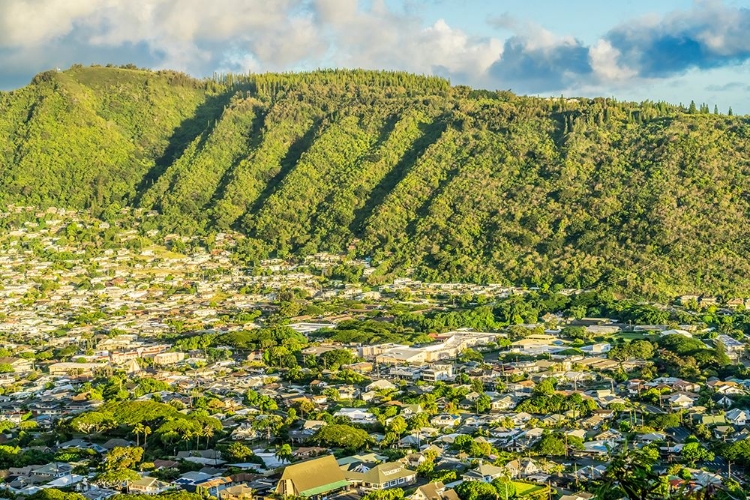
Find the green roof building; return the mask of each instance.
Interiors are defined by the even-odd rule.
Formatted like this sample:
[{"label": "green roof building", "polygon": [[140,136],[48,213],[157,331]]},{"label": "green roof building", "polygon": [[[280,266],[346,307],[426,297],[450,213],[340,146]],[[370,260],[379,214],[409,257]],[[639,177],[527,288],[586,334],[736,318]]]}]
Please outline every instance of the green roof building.
[{"label": "green roof building", "polygon": [[282,496],[316,497],[325,495],[334,491],[346,488],[350,485],[332,454],[286,467],[276,487],[276,493]]}]

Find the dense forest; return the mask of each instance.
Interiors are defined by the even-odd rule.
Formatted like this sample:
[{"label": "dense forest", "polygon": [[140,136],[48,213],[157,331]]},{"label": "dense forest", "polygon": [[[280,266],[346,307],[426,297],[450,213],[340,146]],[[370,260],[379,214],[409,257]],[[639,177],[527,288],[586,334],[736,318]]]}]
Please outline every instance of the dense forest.
[{"label": "dense forest", "polygon": [[750,126],[746,117],[710,113],[707,105],[674,106],[661,102],[627,103],[608,98],[537,98],[451,85],[443,79],[392,72],[330,70],[296,74],[217,75],[200,81],[177,72],[143,70],[131,67],[79,67],[41,73],[25,88],[0,94],[0,202],[87,209],[98,215],[125,205],[156,211],[162,229],[190,234],[235,230],[247,236],[240,245],[246,258],[283,257],[326,251],[372,258],[379,267],[373,279],[407,271],[423,279],[585,287],[601,286],[644,293],[704,292],[741,294],[750,292],[750,240],[748,183]]}]

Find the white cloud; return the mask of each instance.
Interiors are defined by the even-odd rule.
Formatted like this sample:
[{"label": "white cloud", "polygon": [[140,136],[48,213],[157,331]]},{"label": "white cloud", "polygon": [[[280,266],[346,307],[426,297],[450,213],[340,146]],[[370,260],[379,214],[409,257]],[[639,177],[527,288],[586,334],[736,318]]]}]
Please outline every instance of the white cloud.
[{"label": "white cloud", "polygon": [[502,52],[502,42],[496,39],[477,38],[451,27],[442,19],[427,27],[418,16],[392,10],[383,0],[375,0],[366,5],[349,0],[140,0],[2,0],[0,4],[0,47],[11,50],[18,56],[29,54],[33,47],[44,47],[51,54],[70,56],[76,50],[78,55],[67,62],[107,62],[87,60],[96,47],[104,51],[126,47],[143,51],[142,59],[156,61],[155,65],[202,74],[221,69],[272,71],[308,67],[337,66],[409,70],[421,73],[456,75],[466,83],[482,81],[487,70]]},{"label": "white cloud", "polygon": [[96,0],[7,0],[0,3],[0,46],[33,46],[48,42],[66,34],[74,29],[74,23],[79,19],[87,17],[98,9]]},{"label": "white cloud", "polygon": [[477,76],[484,75],[493,63],[502,56],[503,43],[496,39],[475,39],[459,30],[452,29],[442,18],[432,26],[422,31],[419,37],[420,44],[425,60],[429,62],[432,67],[441,66],[454,73]]},{"label": "white cloud", "polygon": [[356,18],[357,10],[357,0],[314,0],[313,5],[313,9],[318,20],[323,24],[340,25],[351,21]]},{"label": "white cloud", "polygon": [[666,14],[627,20],[603,34],[600,40],[589,46],[574,37],[554,33],[537,24],[505,14],[488,21],[502,32],[502,37],[477,37],[451,24],[450,18],[427,22],[413,0],[403,0],[399,3],[379,0],[0,0],[0,87],[29,79],[33,73],[53,67],[66,67],[73,63],[126,63],[181,70],[200,76],[216,71],[277,71],[326,67],[356,67],[372,69],[396,69],[449,77],[453,82],[493,88],[510,88],[521,93],[554,92],[564,89],[610,91],[645,82],[674,78],[693,68],[735,67],[750,59],[750,10],[732,7],[719,0],[697,1],[691,8]]},{"label": "white cloud", "polygon": [[589,59],[594,74],[600,81],[609,82],[618,82],[631,79],[637,75],[637,71],[631,68],[619,65],[620,52],[616,49],[606,40],[600,39],[597,43],[589,48]]}]

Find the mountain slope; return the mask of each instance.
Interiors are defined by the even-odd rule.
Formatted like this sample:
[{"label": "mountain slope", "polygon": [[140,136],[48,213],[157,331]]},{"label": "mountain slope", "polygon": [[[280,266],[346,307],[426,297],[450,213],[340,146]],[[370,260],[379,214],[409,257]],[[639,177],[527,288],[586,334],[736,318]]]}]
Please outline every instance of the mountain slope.
[{"label": "mountain slope", "polygon": [[451,86],[441,79],[389,72],[325,71],[304,74],[225,76],[199,82],[176,72],[154,72],[123,68],[78,68],[38,75],[29,87],[0,95],[0,187],[2,201],[103,210],[115,204],[158,210],[163,228],[188,233],[235,229],[248,236],[244,244],[256,256],[352,251],[380,263],[379,274],[412,269],[423,278],[576,286],[605,285],[648,293],[707,292],[750,292],[748,253],[748,158],[750,127],[746,118],[687,113],[683,108],[660,103],[623,103],[608,99],[539,99]]}]

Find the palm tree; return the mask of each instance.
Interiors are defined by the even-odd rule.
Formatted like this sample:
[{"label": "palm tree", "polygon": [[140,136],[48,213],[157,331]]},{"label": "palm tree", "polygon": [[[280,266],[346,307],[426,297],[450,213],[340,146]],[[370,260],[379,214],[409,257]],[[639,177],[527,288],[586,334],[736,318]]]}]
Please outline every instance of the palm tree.
[{"label": "palm tree", "polygon": [[204,428],[199,427],[195,432],[194,430],[194,435],[196,439],[196,450],[200,449],[199,448],[199,438],[205,436],[205,433]]},{"label": "palm tree", "polygon": [[286,461],[290,462],[293,457],[291,446],[289,444],[285,444],[276,449],[275,456],[279,461]]},{"label": "palm tree", "polygon": [[147,444],[147,436],[151,434],[152,432],[151,428],[150,427],[146,425],[147,426],[143,426],[142,433],[144,437],[144,449],[146,448]]},{"label": "palm tree", "polygon": [[210,438],[212,438],[214,434],[214,430],[213,429],[210,425],[206,425],[203,429],[203,434],[206,438],[206,449],[208,449]]},{"label": "palm tree", "polygon": [[180,436],[180,440],[185,442],[186,444],[186,450],[189,451],[190,449],[189,447],[192,439],[194,435],[193,431],[187,430]]},{"label": "palm tree", "polygon": [[136,445],[139,446],[139,435],[144,432],[144,427],[142,423],[139,423],[134,426],[133,431],[136,437]]}]

